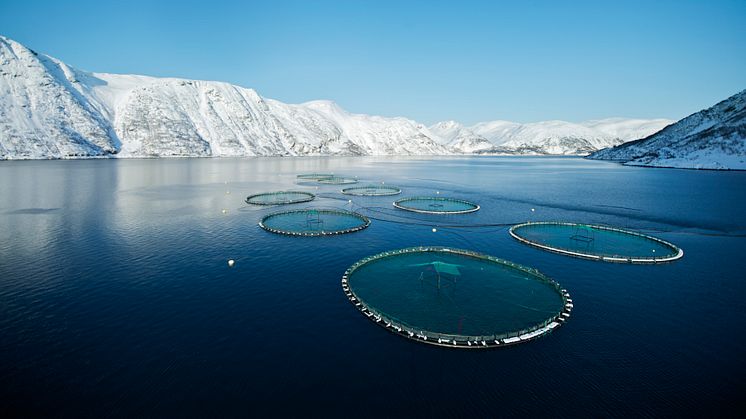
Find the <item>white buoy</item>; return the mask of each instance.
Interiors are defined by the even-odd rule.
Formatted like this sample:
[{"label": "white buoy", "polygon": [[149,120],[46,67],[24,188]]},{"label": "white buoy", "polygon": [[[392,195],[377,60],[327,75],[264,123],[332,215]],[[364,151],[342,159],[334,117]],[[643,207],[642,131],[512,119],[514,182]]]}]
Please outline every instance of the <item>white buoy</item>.
[{"label": "white buoy", "polygon": [[347,203],[350,203],[351,205],[352,201],[351,199],[347,201],[349,202]]},{"label": "white buoy", "polygon": [[436,194],[440,194],[440,191],[436,191]]},{"label": "white buoy", "polygon": [[227,209],[223,209],[220,211],[224,214],[227,214],[228,210]]},{"label": "white buoy", "polygon": [[432,232],[437,232],[437,229],[436,228],[432,228]]},{"label": "white buoy", "polygon": [[228,265],[229,267],[233,267],[235,263],[236,262],[232,259],[229,259],[228,261]]},{"label": "white buoy", "polygon": [[226,191],[226,195],[231,193],[230,192],[230,191]]},{"label": "white buoy", "polygon": [[531,208],[531,211],[534,212],[535,212],[535,208]]}]

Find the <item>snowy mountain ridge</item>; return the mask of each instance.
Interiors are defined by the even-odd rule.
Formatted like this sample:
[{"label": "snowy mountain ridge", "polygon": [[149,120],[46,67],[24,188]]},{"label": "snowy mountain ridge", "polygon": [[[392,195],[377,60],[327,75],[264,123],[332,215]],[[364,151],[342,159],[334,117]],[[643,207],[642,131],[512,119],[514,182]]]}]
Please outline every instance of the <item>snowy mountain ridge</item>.
[{"label": "snowy mountain ridge", "polygon": [[430,131],[441,137],[443,143],[455,152],[485,154],[576,155],[586,155],[604,148],[617,145],[646,136],[661,129],[674,121],[664,119],[654,119],[650,120],[617,118],[610,118],[576,123],[555,120],[523,124],[501,120],[478,123],[468,128],[455,121],[444,121],[430,127]]},{"label": "snowy mountain ridge", "polygon": [[289,104],[262,97],[254,90],[221,82],[84,72],[51,57],[37,53],[10,39],[0,36],[0,159],[33,159],[99,157],[239,156],[370,155],[522,154],[567,154],[582,155],[632,139],[641,138],[663,127],[672,121],[613,119],[576,124],[560,121],[550,121],[528,124],[497,121],[478,124],[467,128],[453,120],[428,127],[406,118],[373,116],[349,113],[333,102],[321,100],[297,104]]},{"label": "snowy mountain ridge", "polygon": [[620,161],[628,165],[685,168],[712,169],[733,169],[746,170],[746,89],[708,108],[690,115],[654,134],[642,139],[599,151],[588,157],[594,159]]}]

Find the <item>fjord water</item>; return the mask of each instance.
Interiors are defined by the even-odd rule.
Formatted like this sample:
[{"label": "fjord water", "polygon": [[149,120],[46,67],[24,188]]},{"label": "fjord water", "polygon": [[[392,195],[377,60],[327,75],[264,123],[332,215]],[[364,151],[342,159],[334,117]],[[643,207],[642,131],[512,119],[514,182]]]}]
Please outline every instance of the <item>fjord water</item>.
[{"label": "fjord water", "polygon": [[[0,386],[0,415],[128,416],[139,415],[202,416],[266,414],[398,415],[558,416],[685,415],[724,413],[740,399],[745,368],[743,326],[746,322],[746,289],[743,253],[746,248],[746,173],[636,168],[574,158],[489,158],[300,158],[43,161],[0,162]],[[420,245],[450,246],[478,251],[539,269],[569,290],[575,305],[570,322],[545,338],[510,348],[480,351],[437,348],[400,338],[373,324],[348,302],[340,286],[341,275],[354,261],[383,251]],[[673,263],[649,266],[604,263],[567,257],[520,244],[507,233],[508,223],[550,220],[608,224],[654,235],[684,248],[684,258]],[[321,194],[318,200],[288,208],[322,207],[354,208],[373,218],[370,228],[348,235],[308,238],[274,235],[256,226],[262,216],[278,208],[250,207],[242,201],[250,194],[272,190],[307,190]],[[296,184],[296,173],[328,172],[402,187],[401,197],[437,194],[479,203],[481,211],[462,215],[415,214],[392,209],[392,197],[352,197],[339,194],[340,185]]]}]

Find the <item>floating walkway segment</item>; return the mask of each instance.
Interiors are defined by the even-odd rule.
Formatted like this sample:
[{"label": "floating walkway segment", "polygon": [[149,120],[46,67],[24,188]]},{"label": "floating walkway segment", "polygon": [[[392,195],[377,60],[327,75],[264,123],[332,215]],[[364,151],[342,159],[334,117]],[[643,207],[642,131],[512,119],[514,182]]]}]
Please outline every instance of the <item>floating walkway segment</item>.
[{"label": "floating walkway segment", "polygon": [[682,249],[671,243],[655,237],[635,232],[607,226],[560,222],[527,222],[510,227],[509,233],[512,237],[523,243],[545,250],[574,257],[615,263],[652,264],[670,262],[682,258],[684,253]]},{"label": "floating walkway segment", "polygon": [[[471,349],[479,349],[509,346],[533,340],[549,334],[568,320],[573,308],[573,303],[568,292],[555,281],[547,277],[536,270],[490,256],[466,250],[438,247],[414,247],[380,253],[360,260],[345,271],[341,281],[342,288],[349,301],[367,318],[390,332],[409,339],[428,344],[452,348]],[[496,334],[458,334],[424,330],[421,326],[410,324],[369,305],[365,297],[360,297],[355,275],[358,270],[373,263],[410,254],[430,253],[443,256],[454,255],[472,258],[480,262],[497,264],[508,270],[515,270],[519,277],[530,277],[548,285],[560,300],[554,305],[556,309],[546,316],[546,319],[523,329]],[[459,265],[439,262],[409,265],[409,267],[431,265],[429,272],[438,272],[438,284],[441,280],[441,275],[456,274],[465,268]],[[380,281],[388,280],[393,276],[389,270],[389,275]],[[458,278],[453,277],[454,284],[458,283]],[[489,278],[498,282],[501,278]],[[438,285],[438,297],[442,287]]]},{"label": "floating walkway segment", "polygon": [[398,200],[393,203],[394,207],[404,210],[413,212],[429,214],[464,214],[474,212],[480,209],[479,205],[471,202],[459,199],[443,197],[409,197]]}]

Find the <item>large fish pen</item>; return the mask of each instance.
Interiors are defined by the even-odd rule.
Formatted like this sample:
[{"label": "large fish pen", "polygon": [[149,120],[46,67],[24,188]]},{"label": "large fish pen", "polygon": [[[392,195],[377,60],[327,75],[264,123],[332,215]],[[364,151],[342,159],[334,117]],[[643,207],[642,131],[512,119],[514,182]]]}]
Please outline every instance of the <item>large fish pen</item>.
[{"label": "large fish pen", "polygon": [[521,242],[541,249],[570,256],[595,260],[620,263],[647,264],[669,262],[683,257],[683,250],[673,244],[661,239],[640,233],[608,226],[561,222],[529,222],[512,226],[509,231],[510,235]]},{"label": "large fish pen", "polygon": [[338,176],[331,176],[333,177],[328,177],[317,179],[317,182],[321,184],[337,185],[354,184],[358,183],[358,180],[353,178]]},{"label": "large fish pen", "polygon": [[380,253],[360,260],[347,269],[342,278],[342,287],[350,302],[371,321],[398,335],[424,343],[457,348],[486,348],[507,346],[535,339],[553,331],[567,320],[573,307],[569,294],[556,282],[536,270],[494,257],[471,251],[441,247],[416,247]]},{"label": "large fish pen", "polygon": [[417,196],[416,197],[404,198],[394,202],[394,207],[407,211],[418,212],[424,214],[465,214],[479,210],[479,205],[462,199],[439,197]]},{"label": "large fish pen", "polygon": [[409,197],[398,200],[393,203],[394,207],[404,210],[413,212],[431,214],[462,214],[474,212],[480,209],[480,205],[465,200],[445,197]]},{"label": "large fish pen", "polygon": [[276,192],[269,192],[256,194],[248,196],[245,201],[249,204],[266,206],[271,205],[280,205],[302,203],[312,201],[315,197],[313,193],[298,191],[280,191]]},{"label": "large fish pen", "polygon": [[303,209],[275,212],[264,216],[259,223],[260,227],[270,232],[284,235],[313,237],[343,234],[359,231],[366,228],[370,225],[370,220],[366,217],[357,213],[340,209],[327,209],[309,208]]},{"label": "large fish pen", "polygon": [[397,187],[390,186],[376,185],[369,185],[365,186],[361,186],[353,187],[342,189],[342,193],[347,195],[362,196],[384,196],[397,195],[401,193],[401,189]]},{"label": "large fish pen", "polygon": [[299,174],[295,177],[300,180],[304,180],[317,181],[321,179],[330,178],[334,177],[334,174],[326,173],[308,173],[306,174]]}]

